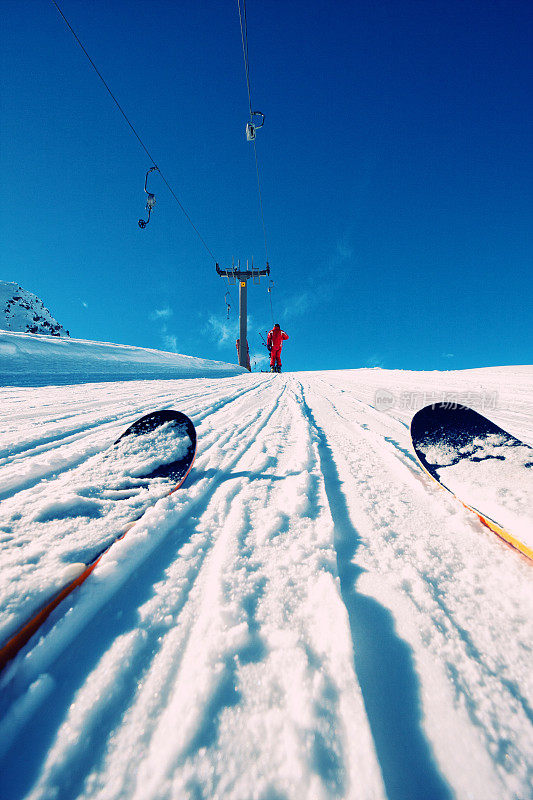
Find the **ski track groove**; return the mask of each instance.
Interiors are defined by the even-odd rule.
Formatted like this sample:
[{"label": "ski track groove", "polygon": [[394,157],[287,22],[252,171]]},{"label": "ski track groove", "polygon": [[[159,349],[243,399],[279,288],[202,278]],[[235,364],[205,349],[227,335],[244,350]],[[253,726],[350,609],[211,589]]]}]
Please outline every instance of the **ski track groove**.
[{"label": "ski track groove", "polygon": [[[188,512],[189,521],[198,511],[200,520],[227,479],[236,487],[230,490],[230,494],[223,498],[224,507],[223,514],[230,505],[233,499],[231,495],[250,491],[250,485],[249,474],[240,475],[233,472],[245,456],[250,454],[250,445],[261,439],[258,435],[260,431],[268,426],[273,416],[286,413],[282,399],[287,392],[287,387],[283,385],[278,388],[277,395],[268,412],[252,413],[253,422],[251,427],[250,419],[243,419],[242,425],[231,433],[226,439],[226,443],[230,445],[235,438],[241,440],[239,452],[228,462],[223,464],[223,473],[215,482],[215,486],[211,485],[209,491],[200,494],[195,503],[189,507]],[[188,642],[194,635],[197,620],[202,618],[201,606],[196,608],[186,600],[194,594],[201,596],[201,592],[197,588],[198,581],[203,582],[204,586],[213,584],[213,575],[209,581],[202,577],[204,571],[212,557],[215,548],[222,547],[218,538],[209,550],[206,540],[202,542],[204,553],[196,569],[194,578],[180,604],[181,609],[178,613],[177,624],[184,613],[189,621],[180,630],[180,649],[184,658],[188,646]],[[278,442],[276,453],[270,451],[267,461],[271,469],[279,466],[280,453],[284,453],[285,445],[281,443],[290,435],[291,427],[290,421],[283,426],[275,440]],[[200,729],[192,738],[180,757],[173,753],[172,762],[174,768],[195,751],[205,738]],[[246,542],[253,529],[245,512],[241,525],[236,531],[237,544],[241,550],[249,546]],[[44,782],[41,786],[43,794],[38,790],[29,797],[46,797],[46,778],[53,779],[55,770],[52,763],[47,769],[46,764],[42,774]],[[257,588],[263,582],[259,580],[251,592],[247,596],[253,598],[249,607],[249,627],[254,625],[252,615],[250,610],[260,599],[260,592]],[[69,771],[69,778],[64,778],[62,787],[64,791],[80,790],[81,783],[76,788],[72,782],[77,769],[74,763],[74,771]],[[261,476],[254,478],[267,486],[267,498],[272,489],[272,480],[276,476],[269,475]],[[172,663],[171,672],[167,672],[168,686],[172,686],[172,675],[178,674],[180,669],[180,658]],[[210,715],[208,701],[207,705],[207,716],[218,715],[220,711],[216,690]],[[160,648],[153,648],[153,640],[155,634],[152,638],[152,659],[158,659],[158,653],[162,654],[165,647],[165,639],[162,640]],[[141,673],[129,679],[130,685],[140,685],[145,678]],[[199,457],[198,467],[201,471],[202,461],[209,463],[209,449]],[[249,658],[250,651],[257,647],[248,641],[241,653],[241,657],[247,653]],[[150,727],[143,723],[143,736],[148,736]],[[85,761],[78,771],[79,775],[86,770],[87,764]],[[242,436],[244,431],[248,431],[248,438],[243,443]],[[131,786],[125,788],[129,795],[132,790]],[[169,639],[176,635],[174,627],[174,633],[168,634]],[[136,658],[134,663],[142,663],[142,659]],[[190,542],[190,536],[186,536],[186,540]],[[197,483],[202,481],[201,474]],[[281,535],[278,530],[276,536]],[[50,753],[54,753],[53,746]],[[114,696],[113,703],[117,702]],[[151,645],[146,644],[145,649]],[[159,677],[162,671],[158,671]],[[292,414],[296,413],[293,408]],[[222,707],[226,705],[224,701]]]},{"label": "ski track groove", "polygon": [[[250,431],[250,425],[256,422],[261,416],[262,412],[258,410],[253,418],[245,418],[242,422],[240,426],[232,430],[228,430],[227,440],[222,441],[230,447],[234,441],[239,439],[245,431]],[[187,480],[187,486],[195,485],[202,481],[199,473],[202,462],[202,457],[205,453],[198,453],[193,471]],[[223,465],[224,470],[231,469],[239,455],[236,457],[231,457],[229,461],[229,465],[227,468],[225,462]],[[264,424],[252,429],[252,433],[248,439],[253,440],[253,436],[258,434],[266,422]],[[98,550],[107,542],[103,540],[94,543],[94,547]],[[218,469],[218,476],[214,479],[214,485],[217,485],[220,480],[220,469]],[[243,453],[247,445],[240,444],[240,449]],[[90,557],[90,553],[82,554],[87,561]],[[242,394],[234,398],[235,402],[240,401]],[[116,531],[111,531],[111,540],[116,535]],[[203,442],[203,446],[208,444],[207,440],[204,436]],[[280,392],[276,402],[283,393],[284,386]],[[214,413],[216,413],[221,409],[217,408]],[[146,413],[143,408],[140,413]],[[220,445],[220,438],[216,444]],[[267,411],[267,419],[269,414]]]},{"label": "ski track groove", "polygon": [[[430,797],[434,800],[447,800],[451,797],[449,788],[436,768],[416,710],[419,706],[417,677],[413,665],[402,641],[394,636],[380,637],[381,650],[368,645],[377,631],[371,630],[360,609],[365,609],[367,617],[371,615],[382,631],[393,627],[392,616],[376,604],[370,609],[371,601],[357,592],[358,569],[355,565],[358,550],[362,543],[358,530],[352,522],[331,448],[324,429],[320,427],[307,401],[303,384],[299,383],[303,411],[319,442],[321,467],[335,529],[335,544],[342,597],[348,611],[354,652],[354,664],[363,695],[383,775],[388,800],[407,797]],[[365,674],[368,669],[367,661],[373,661],[374,670],[387,676],[382,682],[384,691],[394,680],[386,662],[394,662],[397,670],[403,672],[400,688],[404,701],[408,698],[411,712],[400,716],[391,706],[376,705],[373,701]],[[397,729],[397,739],[409,742],[409,747],[391,754],[389,741],[391,727]],[[336,414],[346,422],[329,396],[323,395]],[[353,423],[364,435],[367,431],[364,425]],[[362,657],[358,654],[361,649],[367,653]]]},{"label": "ski track groove", "polygon": [[[46,438],[44,447],[32,447],[35,441],[29,443],[29,447],[20,444],[20,451],[14,453],[12,457],[6,457],[6,461],[1,466],[17,466],[21,463],[27,465],[26,458],[33,458],[40,455],[48,456],[52,452],[82,441],[86,446],[75,456],[64,456],[62,465],[58,460],[52,466],[37,468],[31,478],[17,481],[17,474],[12,478],[6,473],[3,481],[4,489],[0,491],[0,501],[9,498],[24,490],[32,488],[45,480],[51,480],[82,465],[87,458],[101,451],[106,444],[111,444],[124,428],[144,414],[153,411],[168,408],[175,404],[175,398],[167,395],[150,404],[144,402],[120,414],[115,414],[111,417],[97,420],[92,424]],[[250,387],[237,394],[233,393],[217,401],[206,411],[196,416],[194,421],[201,421],[255,389],[257,387]],[[188,413],[190,403],[194,403],[197,397],[180,399],[181,409]],[[112,436],[107,440],[107,431],[112,430]],[[88,432],[96,433],[96,437],[87,436]],[[20,455],[24,455],[24,460],[20,459]],[[106,434],[105,439],[101,434]]]},{"label": "ski track groove", "polygon": [[[214,540],[208,549],[209,532],[197,544],[197,548],[203,553],[195,569],[195,574],[180,602],[180,608],[175,610],[176,624],[174,631],[168,634],[167,641],[163,640],[158,651],[154,656],[154,663],[147,667],[146,673],[153,671],[156,676],[153,680],[158,681],[163,677],[167,688],[165,695],[159,697],[161,706],[167,701],[176,677],[179,672],[185,652],[200,613],[199,607],[200,601],[187,605],[188,598],[194,593],[199,594],[197,583],[202,580],[202,570],[210,558],[214,547],[218,545],[218,539]],[[261,417],[260,425],[246,443],[242,444],[240,451],[225,468],[225,474],[214,479],[214,483],[203,497],[201,513],[197,514],[198,508],[194,509],[197,516],[202,517],[212,503],[216,502],[220,507],[213,519],[215,529],[222,527],[233,500],[242,490],[242,486],[245,481],[245,477],[231,477],[231,469],[238,464],[249,447],[249,443],[257,438],[257,433],[268,424],[273,411]],[[148,738],[157,721],[146,722],[146,707],[138,713],[142,714],[142,725],[137,725],[138,729],[143,731],[142,736]],[[173,653],[179,649],[179,656],[167,659],[166,663],[154,670],[156,660],[165,662],[165,648],[171,644]],[[134,786],[127,785],[122,789],[131,796],[134,790]],[[232,435],[240,437],[248,426],[247,422],[243,428]],[[139,680],[150,682],[150,675],[146,674]],[[145,690],[150,696],[151,690],[149,685]],[[189,750],[194,746],[190,743]]]},{"label": "ski track groove", "polygon": [[[227,412],[234,404],[242,405],[243,399],[251,391],[255,391],[260,393],[266,389],[261,385],[258,387],[249,387],[239,392],[235,395],[231,395],[215,403],[204,415],[204,423],[199,427],[199,431],[202,437],[202,447],[209,445],[209,435],[203,434],[203,427],[207,418],[214,416],[215,421],[207,424],[210,425],[219,447],[227,442],[229,450],[233,441],[236,441],[249,426],[253,420],[249,415],[235,428],[228,426],[226,437],[220,437],[217,432],[219,415],[224,408]],[[92,542],[90,551],[85,548],[85,552],[73,552],[71,557],[68,559],[70,562],[79,560],[88,561],[93,553],[99,551],[108,541],[112,541],[116,536],[124,522],[121,522],[116,529],[110,530],[108,534],[99,539]],[[74,489],[81,484],[83,487],[90,477],[83,474],[83,467],[80,475],[74,470],[72,470],[71,482]],[[128,423],[130,423],[139,415],[146,413],[147,403],[142,403],[137,409],[131,418],[128,414]],[[49,494],[52,488],[46,482],[38,485],[35,491],[41,490],[44,495]],[[184,403],[182,407],[194,417],[198,416],[193,413],[194,410],[189,409],[188,403]],[[122,430],[122,424],[113,432],[112,441]],[[38,599],[37,607],[47,598],[44,596]],[[142,508],[139,504],[137,516],[142,512]],[[189,483],[195,479],[190,476],[188,480]],[[38,548],[38,541],[35,541],[35,547]],[[31,609],[28,609],[27,614],[30,614]],[[256,416],[261,412],[255,411]],[[5,530],[9,530],[9,526],[6,528],[4,524]],[[48,594],[53,590],[48,589]],[[11,533],[11,538],[15,534]],[[5,635],[9,634],[8,630]],[[258,407],[261,407],[259,402]]]},{"label": "ski track groove", "polygon": [[[209,456],[209,451],[198,453],[193,470],[187,481],[187,486],[199,486],[203,481],[209,488],[204,490],[200,489],[198,494],[187,508],[187,514],[195,515],[197,505],[201,507],[208,503],[220,484],[229,479],[226,476],[240,459],[257,434],[267,425],[279,398],[286,391],[283,386],[272,408],[265,411],[258,411],[253,418],[245,418],[239,427],[229,431],[225,444],[231,445],[236,440],[241,440],[236,454],[223,464],[223,469],[218,471],[218,476],[214,478],[210,476],[202,478],[201,472],[202,464]],[[242,435],[246,430],[249,434],[248,440],[242,443]],[[251,428],[254,423],[259,423]]]},{"label": "ski track groove", "polygon": [[[503,564],[509,559],[509,566],[516,565],[520,569],[519,560],[509,558],[508,549],[496,537],[486,534],[486,529],[458,504],[454,498],[445,496],[443,492],[421,476],[399,454],[393,455],[385,438],[380,446],[378,433],[369,434],[363,425],[344,419],[348,428],[364,440],[364,454],[381,460],[382,468],[376,474],[382,473],[382,481],[376,481],[374,475],[369,472],[360,477],[359,468],[354,469],[356,463],[351,454],[343,453],[355,484],[352,492],[348,486],[347,496],[359,496],[358,506],[372,519],[371,527],[376,531],[391,532],[381,540],[382,555],[388,550],[393,558],[397,545],[393,526],[401,524],[402,513],[397,511],[404,502],[402,497],[408,485],[410,495],[421,503],[433,496],[438,500],[437,511],[449,510],[450,517],[463,521],[466,530],[479,537],[474,546],[482,549],[485,562],[496,554]],[[527,766],[525,773],[516,737],[512,732],[513,723],[492,725],[487,723],[487,718],[498,716],[491,708],[491,697],[507,696],[507,702],[514,712],[513,719],[519,720],[518,706],[529,720],[530,706],[521,694],[516,694],[515,682],[504,675],[509,668],[500,662],[491,667],[481,655],[482,652],[457,618],[458,608],[453,612],[443,603],[439,593],[438,571],[428,575],[404,547],[399,552],[403,559],[408,558],[424,592],[432,599],[434,605],[425,609],[433,623],[435,632],[441,631],[448,641],[447,649],[457,650],[459,662],[475,664],[475,682],[480,685],[492,685],[493,694],[478,709],[479,716],[469,708],[468,700],[472,695],[471,679],[462,680],[459,672],[454,673],[453,659],[445,664],[458,701],[461,694],[468,714],[475,726],[484,733],[486,751],[494,758],[496,752],[502,751],[501,762],[505,772],[508,768],[503,757],[511,760],[527,782]],[[340,455],[344,449],[337,436],[329,431],[328,440]],[[394,481],[387,480],[388,468],[394,469],[394,462],[402,465],[403,473],[395,471],[396,477]],[[331,387],[321,400],[334,406],[331,395],[335,387]],[[411,501],[410,505],[423,521],[424,516]],[[441,556],[436,548],[433,563],[437,563]],[[350,438],[351,452],[356,453],[355,441]],[[403,593],[410,597],[410,591],[404,586]],[[389,508],[395,512],[391,524]]]},{"label": "ski track groove", "polygon": [[[531,705],[512,665],[521,643],[506,643],[497,631],[509,610],[505,594],[529,568],[427,478],[410,450],[408,424],[393,411],[384,414],[364,399],[370,390],[341,386],[335,378],[282,376],[241,379],[214,380],[177,400],[181,386],[134,402],[116,415],[93,420],[87,428],[33,440],[40,454],[29,448],[11,456],[22,461],[69,445],[68,437],[96,445],[103,433],[156,408],[178,407],[196,423],[199,445],[195,467],[173,500],[161,500],[140,523],[154,543],[128,537],[107,555],[100,574],[52,616],[0,683],[3,710],[27,697],[22,733],[50,699],[45,691],[30,704],[31,688],[45,675],[59,700],[38,747],[28,756],[23,734],[15,732],[10,759],[28,761],[25,774],[10,769],[6,800],[62,798],[102,800],[228,797],[243,800],[273,798],[409,800],[526,800],[527,766],[519,740],[533,723]],[[327,657],[303,609],[315,606],[315,591],[337,579],[339,639]],[[277,702],[287,722],[308,733],[291,755],[273,745],[257,750],[261,728],[252,711],[268,712],[269,680],[277,686],[269,719],[275,731]],[[309,703],[302,722],[284,685],[284,663]],[[489,626],[481,615],[483,581],[490,583],[494,621]],[[409,698],[410,713],[399,716],[393,698],[387,700],[387,679],[398,695]],[[321,690],[307,694],[307,669],[321,676]],[[450,751],[446,739],[462,731],[463,752]],[[239,711],[253,725],[239,741]],[[78,663],[76,654],[88,637],[92,654]],[[351,689],[339,690],[338,663]],[[290,632],[286,652],[272,645]],[[307,564],[313,564],[313,580],[304,591]],[[99,632],[92,616],[103,613],[107,621]],[[465,556],[475,551],[479,564],[466,566]],[[111,567],[123,552],[119,576]],[[516,626],[526,612],[512,609]],[[498,709],[507,706],[508,720]]]},{"label": "ski track groove", "polygon": [[[225,471],[222,476],[210,480],[209,489],[201,494],[191,505],[187,511],[187,517],[192,521],[192,528],[196,527],[194,520],[201,517],[209,506],[219,489],[226,479],[225,474],[231,471],[232,466],[238,463],[244,453],[249,445],[249,441],[253,440],[262,427],[266,426],[270,417],[273,412],[269,412],[260,420],[260,424],[252,434],[247,442],[241,443],[240,450],[225,467]],[[181,610],[177,610],[178,615],[182,612],[187,602],[188,598],[194,590],[196,582],[200,577],[203,565],[208,558],[210,553],[209,542],[205,539],[197,546],[202,554],[194,570],[194,577],[191,577],[189,567],[189,585],[180,602]],[[143,656],[145,651],[152,648],[152,659],[157,658],[157,650],[160,649],[155,646],[153,641],[149,641],[144,644],[143,650],[135,660],[139,665],[139,672],[132,681],[135,686],[143,680],[143,667],[144,661]],[[196,608],[188,608],[186,613],[189,618],[185,631],[180,631],[183,642],[182,646],[185,647],[188,639],[191,634],[190,631],[194,624]],[[241,436],[244,430],[249,429],[249,420],[245,420],[239,429],[231,432],[228,436],[228,443]],[[227,510],[230,506],[232,498],[239,490],[239,486],[235,485],[230,491],[229,495],[223,500]],[[179,670],[180,662],[179,659],[170,666],[170,672],[166,677],[170,680]],[[71,791],[74,787],[69,784],[65,789]],[[220,410],[225,404],[222,404],[214,413]],[[157,639],[157,629],[154,637]],[[191,537],[185,536],[186,541]],[[76,644],[74,640],[70,645]],[[163,640],[160,648],[164,646]],[[138,568],[143,568],[141,563]],[[30,674],[29,681],[33,677]],[[113,702],[116,702],[116,698],[113,698]],[[282,390],[279,396],[283,394]],[[208,453],[203,455],[207,457]],[[236,480],[231,478],[232,482]],[[168,691],[170,691],[170,683]],[[152,553],[148,555],[151,557]],[[148,670],[149,666],[145,668]]]}]

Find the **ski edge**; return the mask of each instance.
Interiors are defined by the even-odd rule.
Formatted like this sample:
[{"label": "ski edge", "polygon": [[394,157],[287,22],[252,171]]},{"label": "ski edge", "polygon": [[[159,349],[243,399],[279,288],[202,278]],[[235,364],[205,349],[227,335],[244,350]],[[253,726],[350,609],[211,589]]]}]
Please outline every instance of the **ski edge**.
[{"label": "ski edge", "polygon": [[474,514],[482,524],[494,533],[507,544],[533,562],[533,550],[507,531],[495,521],[490,518],[466,503],[450,489],[438,480],[422,463],[418,455],[416,448],[413,446],[414,453],[423,471],[443,490],[450,494],[466,509]]}]

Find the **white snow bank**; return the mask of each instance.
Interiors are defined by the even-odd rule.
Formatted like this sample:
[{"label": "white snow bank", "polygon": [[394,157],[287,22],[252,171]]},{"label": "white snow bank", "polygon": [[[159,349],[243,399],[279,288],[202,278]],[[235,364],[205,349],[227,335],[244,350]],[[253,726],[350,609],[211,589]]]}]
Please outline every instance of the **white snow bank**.
[{"label": "white snow bank", "polygon": [[62,385],[92,382],[141,379],[188,378],[207,377],[228,377],[247,372],[244,368],[235,365],[163,351],[126,345],[61,338],[0,330],[0,386],[31,386]]}]

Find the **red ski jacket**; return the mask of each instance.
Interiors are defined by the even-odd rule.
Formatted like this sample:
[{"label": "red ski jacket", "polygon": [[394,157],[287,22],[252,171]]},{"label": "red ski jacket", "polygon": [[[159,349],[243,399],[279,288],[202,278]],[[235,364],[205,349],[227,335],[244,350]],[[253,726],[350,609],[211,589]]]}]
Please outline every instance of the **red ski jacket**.
[{"label": "red ski jacket", "polygon": [[289,339],[288,334],[283,331],[279,328],[273,328],[268,334],[267,339],[267,343],[268,347],[274,350],[281,350],[283,341]]}]

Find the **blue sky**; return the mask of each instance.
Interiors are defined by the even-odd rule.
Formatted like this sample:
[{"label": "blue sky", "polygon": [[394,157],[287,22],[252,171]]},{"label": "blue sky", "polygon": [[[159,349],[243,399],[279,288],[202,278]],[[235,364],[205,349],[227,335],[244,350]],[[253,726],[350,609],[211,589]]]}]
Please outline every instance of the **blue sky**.
[{"label": "blue sky", "polygon": [[[283,352],[285,370],[353,368],[368,366],[411,369],[449,369],[531,362],[532,324],[533,115],[532,66],[533,6],[519,0],[292,2],[247,0],[252,103],[267,116],[257,139],[275,318],[290,335]],[[4,187],[1,221],[2,251],[0,279],[15,281],[38,295],[73,336],[164,349],[233,362],[238,325],[236,287],[227,320],[224,279],[218,277],[212,259],[156,172],[149,183],[158,201],[148,228],[140,231],[136,222],[144,213],[144,175],[151,164],[51,2],[44,0],[3,0],[1,169]],[[144,2],[60,0],[65,13],[221,267],[250,257],[264,267],[265,252],[252,147],[244,137],[248,106],[236,0]],[[248,290],[251,353],[264,354],[259,335],[273,325],[266,283]]]}]

